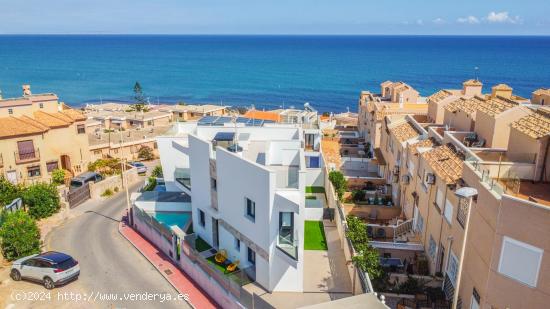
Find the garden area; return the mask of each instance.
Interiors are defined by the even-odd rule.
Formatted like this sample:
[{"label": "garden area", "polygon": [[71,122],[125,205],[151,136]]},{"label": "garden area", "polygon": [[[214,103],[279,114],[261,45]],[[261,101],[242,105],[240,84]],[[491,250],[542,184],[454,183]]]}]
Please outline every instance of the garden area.
[{"label": "garden area", "polygon": [[325,237],[323,222],[321,221],[304,221],[304,250],[326,250],[328,249],[327,245],[326,236]]},{"label": "garden area", "polygon": [[[37,224],[37,220],[43,219],[51,216],[59,211],[60,207],[60,199],[55,180],[51,183],[36,183],[25,187],[20,185],[13,184],[3,177],[0,177],[0,206],[2,210],[0,214],[0,247],[3,257],[9,261],[40,252],[40,231]],[[22,207],[20,209],[17,207],[10,210],[4,210],[5,206],[11,204],[15,199],[20,199]]]}]

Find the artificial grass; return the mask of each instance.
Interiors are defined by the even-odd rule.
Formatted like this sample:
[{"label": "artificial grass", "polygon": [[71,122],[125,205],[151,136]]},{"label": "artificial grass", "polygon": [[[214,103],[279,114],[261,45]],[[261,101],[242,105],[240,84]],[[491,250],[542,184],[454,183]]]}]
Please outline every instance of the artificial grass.
[{"label": "artificial grass", "polygon": [[305,221],[304,234],[304,250],[326,250],[328,249],[322,221]]},{"label": "artificial grass", "polygon": [[305,199],[316,200],[317,199],[316,196],[310,195],[309,195],[305,197]]},{"label": "artificial grass", "polygon": [[325,189],[324,187],[314,186],[306,186],[305,191],[306,189],[306,193],[325,193]]},{"label": "artificial grass", "polygon": [[202,252],[208,250],[212,248],[208,243],[201,238],[200,237],[197,237],[196,241],[195,239],[195,248],[198,252]]}]

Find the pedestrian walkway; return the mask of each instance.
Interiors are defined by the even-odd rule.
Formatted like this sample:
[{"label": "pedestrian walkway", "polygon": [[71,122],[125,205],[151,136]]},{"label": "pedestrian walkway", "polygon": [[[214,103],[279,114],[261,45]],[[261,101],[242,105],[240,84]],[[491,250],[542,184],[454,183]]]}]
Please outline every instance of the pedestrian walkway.
[{"label": "pedestrian walkway", "polygon": [[119,232],[156,268],[180,294],[188,294],[188,303],[195,308],[216,308],[218,307],[215,301],[211,299],[208,295],[195,284],[192,279],[175,265],[170,258],[144,238],[137,232],[126,224],[128,216],[124,216],[119,226]]}]

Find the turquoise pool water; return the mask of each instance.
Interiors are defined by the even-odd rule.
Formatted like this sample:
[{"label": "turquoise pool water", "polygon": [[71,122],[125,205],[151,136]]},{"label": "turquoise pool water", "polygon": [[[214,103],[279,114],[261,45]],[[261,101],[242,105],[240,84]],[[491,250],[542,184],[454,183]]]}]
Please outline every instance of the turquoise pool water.
[{"label": "turquoise pool water", "polygon": [[187,224],[191,218],[191,212],[156,212],[151,214],[155,219],[164,225],[168,227],[175,225],[184,231]]}]

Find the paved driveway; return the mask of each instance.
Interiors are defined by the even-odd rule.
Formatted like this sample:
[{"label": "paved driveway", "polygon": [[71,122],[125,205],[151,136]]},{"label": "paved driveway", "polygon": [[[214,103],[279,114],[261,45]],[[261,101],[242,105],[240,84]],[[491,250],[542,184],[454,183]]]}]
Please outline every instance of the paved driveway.
[{"label": "paved driveway", "polygon": [[[77,217],[54,229],[45,240],[45,249],[65,252],[76,258],[80,262],[81,274],[79,279],[62,287],[51,291],[50,300],[44,299],[17,301],[15,297],[29,296],[24,292],[48,292],[41,285],[27,282],[14,282],[9,279],[2,282],[0,297],[4,303],[2,307],[13,308],[157,308],[190,308],[184,300],[166,301],[167,295],[176,299],[177,292],[139,252],[118,233],[118,224],[126,204],[124,190],[110,198],[99,202],[91,200],[70,211],[84,212]],[[70,297],[71,292],[77,297],[93,297],[91,301],[71,301],[66,298],[64,292]],[[131,190],[136,190],[142,182],[132,186]],[[100,298],[111,298],[105,301]],[[165,301],[161,302],[163,296]]]}]

